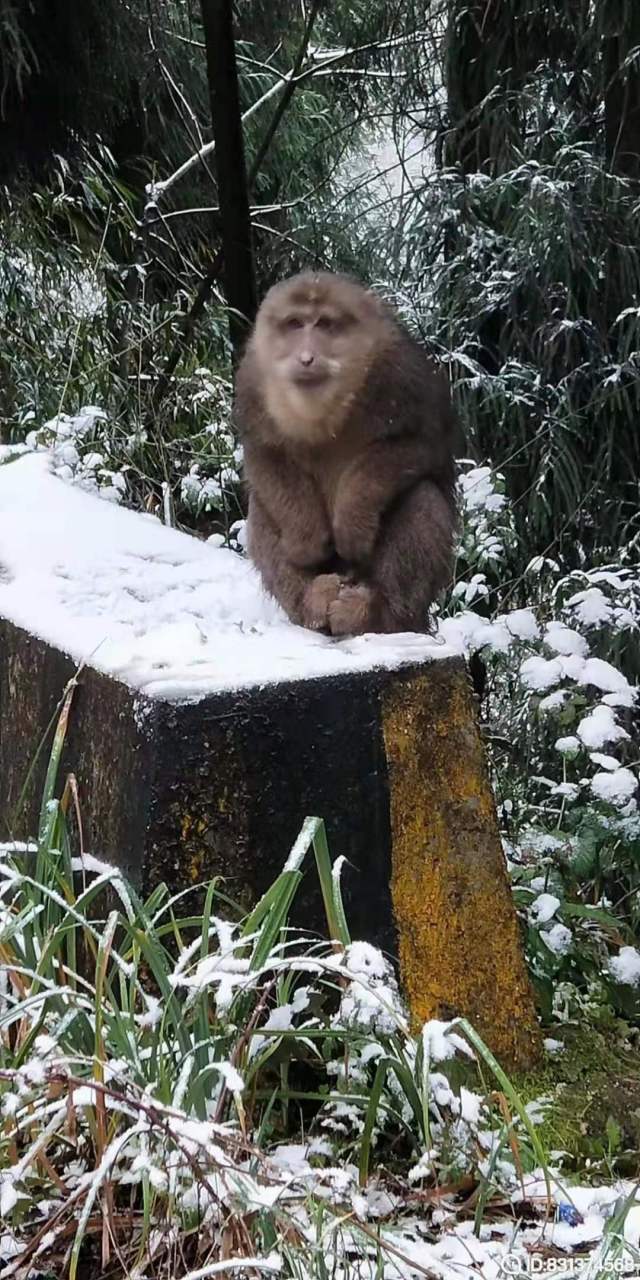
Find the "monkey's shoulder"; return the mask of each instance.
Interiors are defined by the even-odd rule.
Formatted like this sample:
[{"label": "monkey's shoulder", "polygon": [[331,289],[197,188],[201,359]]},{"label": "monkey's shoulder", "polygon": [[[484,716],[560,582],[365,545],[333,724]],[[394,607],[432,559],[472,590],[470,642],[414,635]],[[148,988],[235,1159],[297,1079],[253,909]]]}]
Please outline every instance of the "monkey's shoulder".
[{"label": "monkey's shoulder", "polygon": [[359,406],[361,414],[368,419],[372,433],[377,436],[433,435],[434,430],[449,434],[452,409],[448,379],[417,341],[403,329],[398,328],[389,343],[376,354],[363,387]]},{"label": "monkey's shoulder", "polygon": [[232,411],[232,424],[242,440],[267,441],[272,433],[272,425],[261,390],[261,378],[252,349],[248,346],[237,370],[234,388]]},{"label": "monkey's shoulder", "polygon": [[390,339],[377,353],[370,368],[370,384],[391,394],[401,387],[422,397],[445,398],[450,394],[448,377],[419,341],[398,323],[391,332]]}]

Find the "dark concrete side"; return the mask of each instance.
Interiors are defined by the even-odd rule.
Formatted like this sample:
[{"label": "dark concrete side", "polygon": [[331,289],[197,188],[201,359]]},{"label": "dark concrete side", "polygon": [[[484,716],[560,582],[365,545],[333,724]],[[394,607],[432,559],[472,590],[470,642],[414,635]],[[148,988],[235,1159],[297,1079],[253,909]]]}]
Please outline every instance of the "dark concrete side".
[{"label": "dark concrete side", "polygon": [[[58,790],[59,794],[70,771],[76,776],[80,800],[85,848],[100,857],[119,863],[129,876],[137,877],[145,844],[152,771],[155,754],[154,709],[141,718],[134,693],[123,685],[88,668],[80,672],[71,707],[67,738],[60,771]],[[3,825],[3,837],[23,838],[37,833],[40,804],[58,711],[67,684],[77,674],[77,667],[68,657],[6,621],[0,619],[0,819]]]}]

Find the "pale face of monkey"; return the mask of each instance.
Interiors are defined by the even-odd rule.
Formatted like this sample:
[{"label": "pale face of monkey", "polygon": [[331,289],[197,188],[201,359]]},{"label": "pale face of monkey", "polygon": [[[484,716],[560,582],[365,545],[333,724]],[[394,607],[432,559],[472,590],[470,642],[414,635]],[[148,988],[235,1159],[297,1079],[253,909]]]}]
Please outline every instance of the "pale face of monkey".
[{"label": "pale face of monkey", "polygon": [[300,306],[287,308],[282,316],[275,316],[270,319],[270,340],[273,376],[283,383],[309,390],[310,396],[327,389],[331,381],[340,375],[343,366],[345,347],[348,353],[349,332],[356,322],[352,316],[322,307]]},{"label": "pale face of monkey", "polygon": [[328,282],[321,276],[310,276],[277,286],[271,290],[259,312],[253,342],[262,373],[265,399],[270,414],[284,435],[311,443],[337,435],[355,394],[365,380],[372,351],[378,346],[382,318],[372,300],[357,286],[331,278]]}]

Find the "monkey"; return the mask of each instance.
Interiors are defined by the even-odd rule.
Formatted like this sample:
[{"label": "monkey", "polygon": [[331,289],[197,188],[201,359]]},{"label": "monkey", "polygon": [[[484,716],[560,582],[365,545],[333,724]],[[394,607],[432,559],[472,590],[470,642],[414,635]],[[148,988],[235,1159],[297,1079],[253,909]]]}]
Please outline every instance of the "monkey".
[{"label": "monkey", "polygon": [[426,631],[430,606],[451,578],[457,521],[455,493],[454,418],[448,382],[377,294],[348,277],[326,272],[305,272],[272,286],[262,303],[236,375],[233,418],[242,443],[249,494],[246,547],[267,591],[277,600],[293,623],[338,637],[373,632]]}]

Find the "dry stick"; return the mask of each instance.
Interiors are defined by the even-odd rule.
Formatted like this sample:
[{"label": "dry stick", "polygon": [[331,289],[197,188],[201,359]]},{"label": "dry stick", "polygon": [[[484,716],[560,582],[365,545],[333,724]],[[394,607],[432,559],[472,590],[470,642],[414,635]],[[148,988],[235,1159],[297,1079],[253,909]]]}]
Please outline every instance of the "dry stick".
[{"label": "dry stick", "polygon": [[[201,1169],[196,1158],[186,1145],[182,1145],[171,1129],[171,1118],[184,1120],[184,1114],[175,1109],[152,1103],[142,1097],[134,1098],[93,1078],[90,1087],[105,1099],[109,1097],[119,1102],[135,1114],[136,1110],[147,1116],[150,1124],[159,1128],[166,1138],[172,1138],[189,1167],[196,1182],[205,1188],[214,1202],[219,1198],[206,1172]],[[24,1251],[11,1262],[3,1273],[7,1277],[15,1275],[18,1268],[23,1266],[31,1257],[48,1232],[55,1231],[56,1225],[83,1196],[88,1189],[82,1184],[71,1192],[57,1211],[37,1229],[35,1234],[25,1246]],[[49,1074],[49,1083],[67,1085],[71,1098],[73,1089],[87,1086],[87,1079],[55,1070]],[[263,1157],[261,1153],[245,1141],[233,1143],[229,1141],[230,1146],[242,1147],[250,1155]],[[15,1070],[0,1068],[0,1080],[15,1081],[16,1074]],[[218,1134],[216,1139],[223,1147],[226,1135]],[[203,1145],[204,1155],[209,1154]],[[226,1166],[220,1166],[223,1172]]]}]

